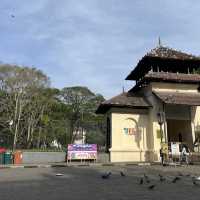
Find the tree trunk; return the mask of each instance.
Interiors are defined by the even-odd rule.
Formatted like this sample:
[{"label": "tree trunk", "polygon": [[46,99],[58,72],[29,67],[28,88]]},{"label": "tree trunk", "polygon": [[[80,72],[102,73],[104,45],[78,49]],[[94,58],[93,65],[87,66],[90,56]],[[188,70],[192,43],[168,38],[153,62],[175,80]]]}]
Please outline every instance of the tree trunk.
[{"label": "tree trunk", "polygon": [[70,134],[69,137],[70,135],[69,140],[72,144],[73,138],[73,134],[74,130],[72,129],[74,129],[74,125],[72,120],[70,120],[70,130],[69,131]]},{"label": "tree trunk", "polygon": [[17,149],[16,148],[18,134],[18,130],[20,122],[22,110],[22,106],[20,101],[19,104],[19,111],[16,125],[15,126],[14,140],[13,145],[13,150]]},{"label": "tree trunk", "polygon": [[30,137],[31,127],[31,122],[29,118],[28,124],[27,137],[27,141],[26,139],[28,145]]},{"label": "tree trunk", "polygon": [[[40,148],[40,146],[41,134],[42,128],[40,124],[39,127],[39,131],[37,141],[37,148]],[[44,112],[45,107],[43,106],[42,105],[42,110],[40,116],[40,121],[42,119]]]},{"label": "tree trunk", "polygon": [[41,136],[42,127],[40,125],[39,130],[37,141],[37,147],[39,150],[40,146],[40,142]]},{"label": "tree trunk", "polygon": [[28,143],[27,148],[30,149],[33,141],[33,139],[34,127],[31,127],[30,130],[30,135]]}]

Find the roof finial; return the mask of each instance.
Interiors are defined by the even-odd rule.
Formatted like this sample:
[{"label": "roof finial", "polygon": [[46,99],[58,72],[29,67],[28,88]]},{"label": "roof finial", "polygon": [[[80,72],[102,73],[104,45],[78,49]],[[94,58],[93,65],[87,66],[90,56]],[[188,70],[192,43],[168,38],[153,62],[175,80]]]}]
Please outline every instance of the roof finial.
[{"label": "roof finial", "polygon": [[158,42],[158,47],[161,47],[162,45],[161,40],[159,35]]}]

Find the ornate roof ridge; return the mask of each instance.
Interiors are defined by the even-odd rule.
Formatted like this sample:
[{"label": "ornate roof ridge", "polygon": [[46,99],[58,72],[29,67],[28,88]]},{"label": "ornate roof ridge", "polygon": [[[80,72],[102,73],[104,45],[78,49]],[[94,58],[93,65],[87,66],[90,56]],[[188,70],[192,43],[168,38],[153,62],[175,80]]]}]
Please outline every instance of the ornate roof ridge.
[{"label": "ornate roof ridge", "polygon": [[186,53],[182,51],[166,46],[160,45],[152,49],[148,52],[146,54],[144,57],[146,56],[151,57],[170,58],[174,59],[189,60],[187,59],[192,60],[190,59],[200,60],[200,57],[198,56],[196,56],[192,54]]}]

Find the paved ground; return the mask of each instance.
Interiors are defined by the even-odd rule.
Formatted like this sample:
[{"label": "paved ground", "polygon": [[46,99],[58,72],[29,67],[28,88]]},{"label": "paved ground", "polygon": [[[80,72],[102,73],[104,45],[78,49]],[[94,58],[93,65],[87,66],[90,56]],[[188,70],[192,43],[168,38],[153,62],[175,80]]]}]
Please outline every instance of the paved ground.
[{"label": "paved ground", "polygon": [[[133,166],[104,166],[82,167],[45,168],[5,169],[0,169],[0,198],[3,200],[51,200],[59,200],[63,199],[74,200],[72,199],[81,200],[79,199],[88,200],[92,199],[99,200],[111,200],[156,199],[183,199],[181,200],[188,199],[200,199],[200,185],[198,186],[193,185],[191,176],[200,176],[200,166],[178,167],[145,166]],[[139,181],[144,173],[148,175],[150,180],[150,184],[139,185]],[[110,179],[104,181],[101,177],[102,173],[111,171],[112,173]],[[167,180],[160,183],[158,174],[162,174]],[[173,178],[178,175],[181,179],[175,183],[172,183]],[[149,191],[148,187],[153,184],[155,184],[155,188]],[[126,177],[120,177],[120,171],[123,171],[126,175]],[[61,177],[55,176],[56,173],[62,173],[65,175]]]}]

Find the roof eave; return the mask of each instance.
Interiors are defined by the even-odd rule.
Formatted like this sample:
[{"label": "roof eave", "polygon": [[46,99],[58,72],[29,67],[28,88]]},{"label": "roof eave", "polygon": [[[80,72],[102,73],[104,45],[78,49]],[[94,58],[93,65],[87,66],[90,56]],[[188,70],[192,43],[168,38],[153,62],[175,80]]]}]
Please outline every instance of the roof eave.
[{"label": "roof eave", "polygon": [[128,105],[112,104],[101,104],[97,109],[95,113],[98,114],[104,114],[108,112],[111,108],[125,108],[140,109],[147,109],[152,107],[151,105],[145,106],[134,106]]},{"label": "roof eave", "polygon": [[150,82],[160,82],[175,83],[180,83],[195,84],[199,84],[200,82],[200,81],[192,80],[172,80],[162,79],[150,78],[146,78],[144,79]]},{"label": "roof eave", "polygon": [[162,99],[163,98],[159,96],[156,91],[152,91],[152,92],[156,98],[165,104],[172,105],[178,105],[193,106],[200,106],[200,102],[198,103],[194,103],[188,102],[190,103],[178,102],[180,103],[174,102],[170,102],[166,100]]},{"label": "roof eave", "polygon": [[[174,62],[178,61],[181,62],[187,62],[192,64],[193,66],[194,64],[193,68],[199,68],[200,64],[200,60],[199,58],[189,59],[172,58],[165,58],[153,56],[145,55],[138,63],[136,66],[129,74],[125,79],[126,80],[137,80],[138,78],[138,72],[142,73],[140,69],[140,68],[144,63],[145,62],[149,62],[153,64],[153,63],[157,61],[158,62],[162,60],[166,60],[167,62],[167,60],[171,62],[171,61]],[[144,72],[150,70],[148,65],[148,67],[145,69],[143,69]],[[198,64],[199,66],[196,65]]]}]

